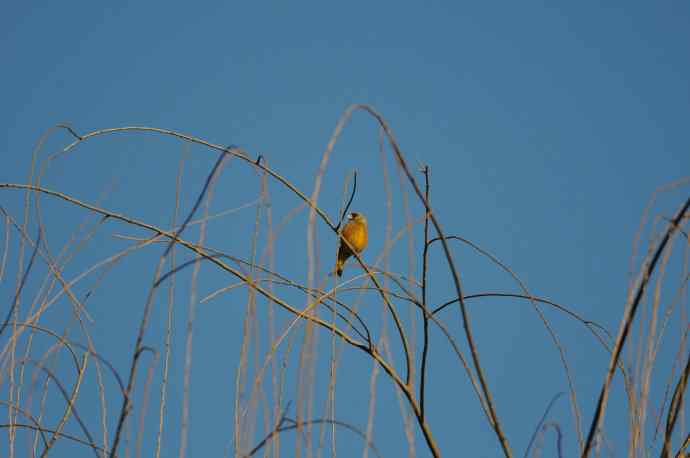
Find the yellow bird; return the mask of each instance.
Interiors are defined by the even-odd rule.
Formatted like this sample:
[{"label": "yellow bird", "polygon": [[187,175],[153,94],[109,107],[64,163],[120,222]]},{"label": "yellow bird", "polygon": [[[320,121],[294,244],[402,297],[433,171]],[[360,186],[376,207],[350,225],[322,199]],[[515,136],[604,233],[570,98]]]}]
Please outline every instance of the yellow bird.
[{"label": "yellow bird", "polygon": [[342,230],[341,234],[341,238],[338,251],[336,265],[336,272],[339,277],[342,276],[342,270],[343,266],[347,260],[353,253],[351,249],[343,240],[347,240],[352,248],[358,253],[362,252],[366,247],[368,242],[367,221],[365,217],[359,213],[353,212],[348,215],[348,221]]}]

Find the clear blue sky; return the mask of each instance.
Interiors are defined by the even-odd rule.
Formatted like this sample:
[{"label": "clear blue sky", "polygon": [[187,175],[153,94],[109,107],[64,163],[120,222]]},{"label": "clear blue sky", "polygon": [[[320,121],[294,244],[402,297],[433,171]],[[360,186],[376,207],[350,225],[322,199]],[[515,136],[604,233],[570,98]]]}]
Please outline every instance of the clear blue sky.
[{"label": "clear blue sky", "polygon": [[[65,121],[82,134],[99,128],[140,125],[174,129],[215,143],[240,145],[254,156],[264,154],[270,166],[310,194],[319,161],[340,114],[352,103],[370,103],[387,119],[411,165],[427,164],[431,167],[433,207],[448,234],[462,235],[491,251],[523,278],[533,293],[559,302],[615,332],[626,296],[633,239],[646,202],[656,188],[690,173],[690,6],[685,2],[552,3],[554,2],[364,2],[151,4],[144,2],[57,4],[8,3],[0,17],[0,126],[0,182],[26,182],[32,150],[43,131]],[[471,317],[490,384],[514,453],[521,456],[548,401],[567,386],[557,353],[531,306],[521,302],[488,300],[471,307]],[[94,139],[49,169],[44,185],[95,203],[104,192],[103,207],[168,226],[181,143],[155,135],[130,134]],[[232,439],[234,376],[242,329],[244,295],[239,294],[198,306],[195,328],[189,456],[221,456]],[[445,456],[499,457],[499,446],[454,358],[437,335],[430,370],[429,420]],[[356,167],[360,188],[353,208],[369,215],[372,242],[364,259],[372,263],[382,250],[386,223],[377,127],[371,118],[359,112],[347,127],[330,164],[319,203],[335,216],[345,176]],[[138,322],[157,253],[137,254],[115,270],[90,304],[99,349],[126,375]],[[583,326],[547,310],[571,360],[586,433],[608,359]],[[345,346],[339,374],[338,416],[366,428],[370,362]],[[180,294],[177,306],[169,413],[164,456],[178,453],[186,295]],[[405,456],[406,446],[397,401],[383,392],[391,386],[381,378],[375,440],[384,457]],[[257,175],[235,160],[229,164],[215,192],[212,212],[235,208],[257,197]],[[252,207],[211,225],[207,243],[239,256],[249,257],[250,233],[256,212]],[[455,246],[467,293],[517,290],[507,277],[469,250]],[[305,212],[284,229],[276,254],[276,271],[306,279]],[[65,270],[70,276],[127,245],[112,234],[136,234],[122,224],[108,223],[96,243]],[[191,147],[184,181],[183,211],[188,211],[216,157],[206,149]],[[45,199],[51,247],[56,253],[85,214]],[[605,425],[619,457],[625,454],[627,416],[619,384]],[[551,414],[563,426],[566,456],[575,456],[576,442],[569,403],[563,397]],[[440,251],[432,256],[433,296],[439,303],[453,295]],[[272,183],[273,212],[276,223],[299,202]],[[320,276],[330,267],[334,236],[320,225]],[[147,343],[161,349],[165,303],[157,304]],[[150,457],[156,428],[158,390],[153,389],[144,454]],[[340,456],[359,456],[363,443],[345,431],[338,436]],[[199,293],[203,296],[230,281],[208,266]],[[664,195],[654,213],[670,216],[688,188]],[[0,205],[19,218],[22,193],[3,190]],[[324,335],[317,380],[327,385],[328,337]],[[52,325],[71,318],[68,302],[60,302],[51,312]],[[56,133],[48,140],[44,155],[72,141],[66,133]],[[408,273],[403,241],[392,259],[392,270]],[[442,318],[462,341],[458,311],[448,311]],[[86,418],[98,419],[96,391],[82,407]],[[89,449],[61,446],[55,456],[86,456]],[[111,385],[110,428],[120,403]],[[12,298],[11,274],[2,283],[2,297]],[[296,399],[293,372],[285,396]],[[417,455],[426,457],[423,441],[417,430]],[[396,199],[396,230],[400,227],[401,199]],[[399,193],[397,175],[391,171],[393,192]],[[321,397],[317,399],[316,415],[323,416]],[[554,453],[552,439],[544,454]],[[30,285],[40,287],[40,275]],[[664,385],[654,385],[654,397]]]}]

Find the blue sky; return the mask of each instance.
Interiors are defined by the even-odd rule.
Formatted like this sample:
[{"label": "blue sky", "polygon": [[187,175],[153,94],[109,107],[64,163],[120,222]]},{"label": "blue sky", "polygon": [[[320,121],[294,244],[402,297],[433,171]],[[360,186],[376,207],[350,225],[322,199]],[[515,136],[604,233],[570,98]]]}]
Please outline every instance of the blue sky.
[{"label": "blue sky", "polygon": [[[556,300],[615,332],[625,304],[633,240],[647,201],[657,187],[689,175],[690,145],[690,7],[684,2],[557,3],[499,2],[258,3],[152,4],[8,5],[0,18],[2,166],[0,182],[26,182],[32,151],[43,131],[64,121],[81,133],[108,127],[143,125],[177,130],[219,144],[238,144],[253,156],[264,155],[269,165],[309,194],[322,153],[341,114],[352,103],[370,103],[386,118],[412,167],[427,164],[431,169],[433,207],[447,233],[464,236],[492,252],[519,274],[534,294]],[[172,214],[175,180],[180,154],[187,152],[181,211],[189,211],[217,155],[211,151],[152,134],[119,134],[92,139],[50,166],[44,185],[167,228]],[[567,387],[556,349],[529,304],[488,299],[471,306],[470,313],[485,369],[513,451],[520,456],[549,399]],[[221,455],[232,438],[234,384],[246,295],[239,294],[198,306],[195,327],[189,456]],[[454,358],[439,335],[433,335],[428,415],[444,456],[500,456],[499,446]],[[344,178],[356,168],[360,187],[352,208],[369,215],[371,242],[364,259],[372,264],[384,246],[386,212],[377,126],[372,118],[358,111],[347,126],[330,161],[319,202],[332,216],[338,212]],[[90,304],[99,348],[124,375],[127,371],[137,325],[159,251],[149,250],[115,268]],[[608,358],[581,325],[547,309],[572,363],[586,433]],[[337,413],[362,428],[366,427],[370,362],[352,349],[342,348]],[[164,444],[165,457],[178,453],[184,335],[188,296],[182,285],[176,311],[168,430]],[[407,448],[398,407],[388,383],[380,379],[375,441],[384,456],[405,456]],[[259,188],[256,174],[238,161],[229,162],[215,191],[211,213],[238,207],[256,198]],[[208,244],[247,258],[256,210],[253,206],[209,225]],[[467,248],[454,246],[467,293],[517,290],[508,277]],[[277,271],[306,280],[306,214],[302,211],[282,232],[275,251]],[[120,224],[107,222],[96,240],[65,269],[73,275],[127,245],[113,234],[143,235]],[[45,216],[53,250],[58,250],[86,214],[45,198]],[[619,385],[605,424],[618,457],[626,451],[625,406]],[[454,294],[440,250],[431,256],[433,300],[442,302]],[[566,456],[576,456],[576,441],[569,404],[562,397],[551,414],[563,426]],[[329,269],[335,238],[324,225],[318,226],[320,278]],[[273,182],[270,187],[275,222],[300,203]],[[687,194],[687,186],[661,196],[652,214],[670,216]],[[165,302],[156,303],[147,343],[162,349]],[[400,185],[388,151],[396,231],[404,221]],[[202,270],[201,296],[229,282],[227,276],[206,265]],[[342,431],[337,438],[341,457],[361,454],[362,442]],[[18,219],[23,196],[18,191],[3,190],[0,204]],[[316,380],[327,385],[329,339],[323,334]],[[144,452],[149,457],[157,424],[157,401],[151,403]],[[63,302],[46,317],[58,329],[70,321],[69,303]],[[407,274],[406,240],[395,247],[391,269]],[[65,132],[56,132],[47,140],[43,156],[73,141]],[[461,327],[456,310],[441,316],[461,341]],[[285,396],[295,399],[297,374],[291,373]],[[88,453],[86,449],[60,445],[54,454]],[[416,431],[416,453],[426,457],[422,436]],[[98,409],[83,401],[90,418],[98,419]],[[3,297],[11,297],[13,282],[2,283]],[[652,386],[653,396],[661,396],[666,381]],[[284,456],[290,456],[294,439],[285,438]],[[112,394],[109,416],[119,408],[117,395]],[[363,312],[378,324],[380,310]],[[422,232],[417,228],[412,241],[418,249]],[[315,413],[323,416],[320,390]],[[555,450],[547,439],[545,457]],[[41,275],[29,283],[38,289]]]}]

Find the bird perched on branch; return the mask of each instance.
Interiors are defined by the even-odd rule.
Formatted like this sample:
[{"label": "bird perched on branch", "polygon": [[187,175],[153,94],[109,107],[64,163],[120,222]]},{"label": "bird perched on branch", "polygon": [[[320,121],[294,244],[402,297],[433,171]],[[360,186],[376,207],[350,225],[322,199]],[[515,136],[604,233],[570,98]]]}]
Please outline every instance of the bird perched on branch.
[{"label": "bird perched on branch", "polygon": [[348,258],[353,254],[353,249],[358,253],[362,252],[366,247],[368,242],[367,221],[365,217],[359,213],[353,212],[348,215],[348,221],[342,230],[340,237],[340,241],[335,269],[338,276],[342,276],[343,267]]}]

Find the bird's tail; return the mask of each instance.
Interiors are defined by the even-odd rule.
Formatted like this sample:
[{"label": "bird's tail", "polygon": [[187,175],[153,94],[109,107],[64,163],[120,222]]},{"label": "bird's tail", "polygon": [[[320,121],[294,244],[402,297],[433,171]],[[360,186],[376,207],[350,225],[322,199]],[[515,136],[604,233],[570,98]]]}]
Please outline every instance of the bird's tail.
[{"label": "bird's tail", "polygon": [[339,259],[336,263],[336,267],[335,270],[338,277],[341,277],[343,272],[343,268],[344,262]]}]

